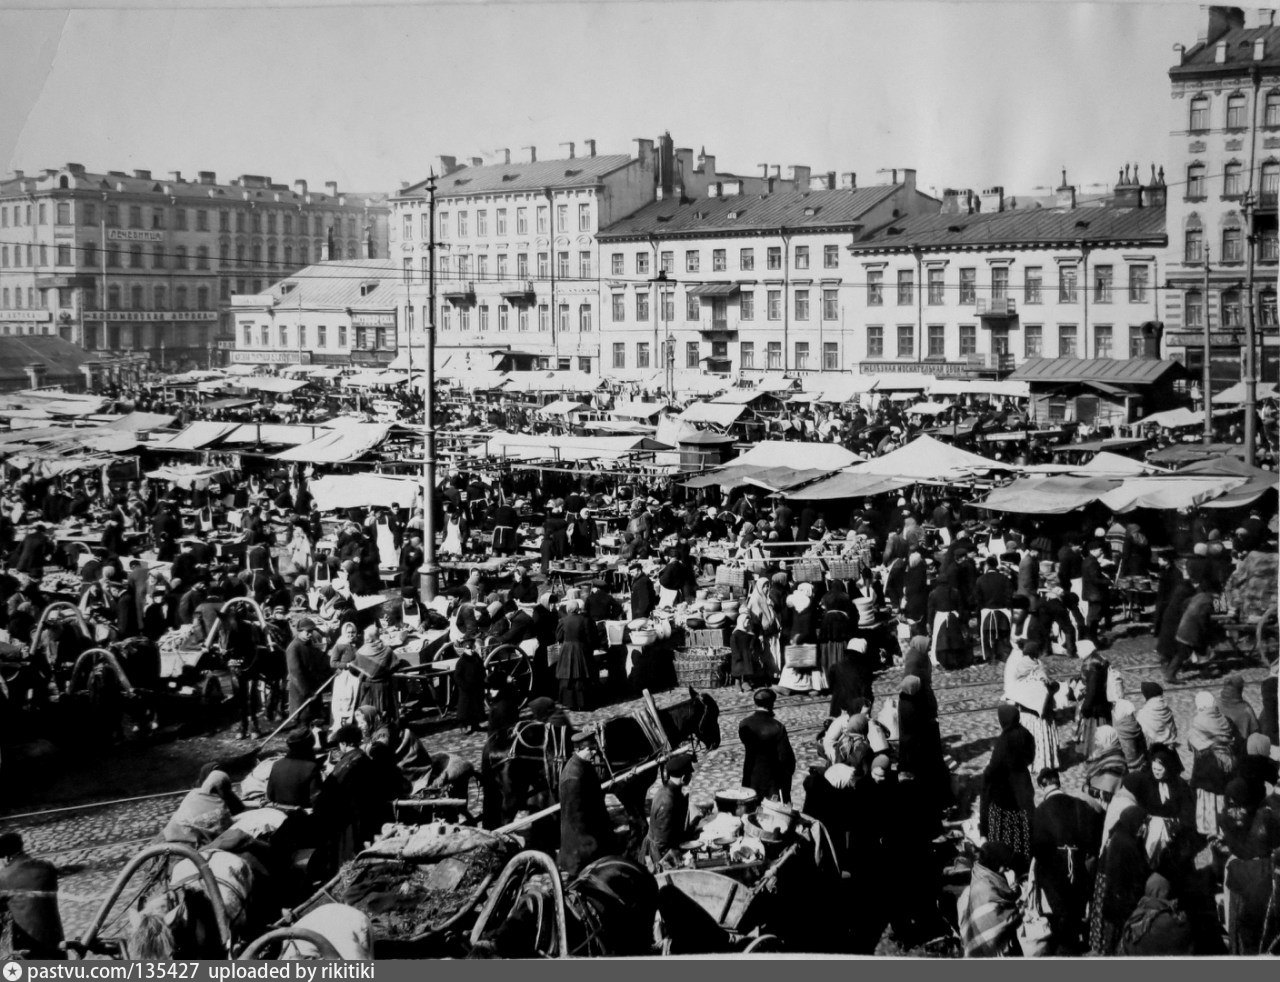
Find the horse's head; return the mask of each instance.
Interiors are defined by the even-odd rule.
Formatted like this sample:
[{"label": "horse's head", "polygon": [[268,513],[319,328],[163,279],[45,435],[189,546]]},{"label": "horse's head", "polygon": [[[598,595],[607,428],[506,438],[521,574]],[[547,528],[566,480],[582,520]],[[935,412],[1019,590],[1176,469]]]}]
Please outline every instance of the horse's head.
[{"label": "horse's head", "polygon": [[721,743],[719,720],[720,711],[717,703],[707,694],[698,692],[693,686],[689,686],[688,691],[695,710],[693,735],[709,750],[717,750]]},{"label": "horse's head", "polygon": [[133,959],[153,961],[173,961],[178,951],[174,932],[181,924],[184,913],[182,899],[173,897],[169,892],[162,892],[148,899],[140,898],[137,907],[128,911],[129,934],[126,945],[129,957]]}]

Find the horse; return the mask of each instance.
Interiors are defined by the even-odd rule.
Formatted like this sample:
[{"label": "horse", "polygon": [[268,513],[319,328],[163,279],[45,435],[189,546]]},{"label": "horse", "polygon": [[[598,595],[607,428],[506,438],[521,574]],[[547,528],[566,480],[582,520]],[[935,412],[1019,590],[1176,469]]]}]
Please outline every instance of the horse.
[{"label": "horse", "polygon": [[558,792],[559,772],[572,750],[564,728],[537,721],[525,721],[492,732],[486,741],[481,759],[481,785],[483,793],[483,823],[486,828],[495,828],[514,819],[521,810],[538,811],[553,804]]},{"label": "horse", "polygon": [[[563,891],[564,937],[556,938],[560,931],[556,884],[550,878],[559,876],[550,857],[525,852],[514,859],[495,888],[494,896],[473,933],[470,958],[593,957],[631,957],[652,954],[659,890],[654,876],[641,865],[625,857],[606,857],[589,864]],[[512,897],[507,890],[515,869],[526,867],[537,874],[526,874]],[[497,917],[497,907],[509,901],[512,906]]]},{"label": "horse", "polygon": [[181,888],[160,890],[149,897],[139,897],[137,907],[128,911],[129,933],[124,941],[122,952],[127,958],[148,961],[166,961],[194,959],[225,959],[229,954],[222,942],[211,902],[205,895],[197,891]]}]

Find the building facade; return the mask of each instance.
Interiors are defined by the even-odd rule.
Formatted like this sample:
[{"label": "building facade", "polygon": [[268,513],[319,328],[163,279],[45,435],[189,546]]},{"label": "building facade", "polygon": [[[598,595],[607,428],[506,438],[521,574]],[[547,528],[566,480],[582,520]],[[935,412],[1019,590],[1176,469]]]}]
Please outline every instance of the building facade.
[{"label": "building facade", "polygon": [[[450,365],[595,372],[607,369],[600,361],[602,317],[597,232],[657,199],[700,197],[717,179],[714,157],[675,147],[668,133],[657,140],[638,139],[636,154],[596,155],[595,141],[586,141],[586,155],[577,155],[571,143],[568,158],[539,161],[533,147],[522,162],[511,162],[510,151],[501,151],[494,163],[476,157],[463,164],[449,157],[439,159],[436,198],[436,363],[447,371]],[[425,182],[404,189],[392,199],[391,251],[402,277],[402,341],[420,345],[429,318],[430,220]]]},{"label": "building facade", "polygon": [[1277,334],[1276,285],[1280,248],[1277,241],[1277,200],[1280,195],[1280,27],[1274,26],[1274,11],[1258,11],[1258,20],[1249,27],[1240,8],[1210,7],[1199,38],[1189,47],[1178,45],[1179,63],[1170,69],[1172,108],[1170,159],[1169,239],[1163,316],[1170,355],[1184,362],[1197,379],[1203,370],[1204,332],[1207,324],[1215,390],[1242,379],[1242,350],[1246,323],[1251,306],[1259,340],[1257,364],[1263,381],[1280,379],[1280,338]]},{"label": "building facade", "polygon": [[1158,183],[1140,187],[1131,174],[1123,174],[1107,206],[1075,207],[1075,190],[1069,186],[1058,189],[1059,208],[1008,209],[1001,187],[981,193],[946,191],[941,213],[894,222],[867,233],[848,247],[850,280],[862,285],[850,291],[850,317],[859,327],[853,356],[862,372],[913,371],[937,375],[1004,375],[1026,359],[1068,357],[1125,359],[1143,354],[1160,311],[1157,288],[1165,246],[1165,188]]},{"label": "building facade", "polygon": [[91,173],[78,163],[29,175],[20,172],[0,181],[0,334],[55,334],[95,352],[146,352],[157,367],[220,364],[219,350],[232,346],[232,295],[252,293],[321,258],[387,256],[386,196],[341,194],[333,183],[322,193],[310,191],[303,180],[290,187],[273,183],[269,177],[248,175],[220,185],[214,172],[201,172],[192,181],[175,172],[157,180],[149,171]]},{"label": "building facade", "polygon": [[916,190],[914,170],[895,172],[892,183],[859,189],[855,174],[811,176],[808,167],[792,167],[790,179],[767,178],[763,194],[732,178],[715,182],[705,198],[659,200],[606,228],[599,236],[601,283],[603,371],[613,377],[640,380],[667,371],[695,369],[726,373],[849,371],[863,348],[862,325],[856,310],[862,269],[849,254],[849,242],[891,221],[938,211],[939,201]]},{"label": "building facade", "polygon": [[399,297],[399,281],[385,259],[343,260],[310,265],[258,294],[233,294],[231,301],[235,319],[234,346],[228,354],[231,364],[345,366],[382,367],[394,360],[397,349]]}]

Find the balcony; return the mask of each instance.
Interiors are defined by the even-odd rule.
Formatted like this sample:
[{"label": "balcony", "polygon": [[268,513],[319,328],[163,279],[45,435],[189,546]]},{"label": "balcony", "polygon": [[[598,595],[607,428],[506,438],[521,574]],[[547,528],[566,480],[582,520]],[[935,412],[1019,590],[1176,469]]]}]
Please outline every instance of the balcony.
[{"label": "balcony", "polygon": [[738,320],[732,320],[727,317],[705,317],[698,321],[697,330],[704,336],[737,334],[739,327]]},{"label": "balcony", "polygon": [[975,313],[980,317],[1005,318],[1016,316],[1016,301],[1011,298],[983,298],[976,301]]},{"label": "balcony", "polygon": [[534,283],[532,279],[511,284],[504,285],[500,291],[500,295],[506,300],[512,303],[532,303],[536,296]]},{"label": "balcony", "polygon": [[451,284],[442,291],[443,298],[453,304],[474,304],[476,299],[474,282],[469,281],[464,283]]}]

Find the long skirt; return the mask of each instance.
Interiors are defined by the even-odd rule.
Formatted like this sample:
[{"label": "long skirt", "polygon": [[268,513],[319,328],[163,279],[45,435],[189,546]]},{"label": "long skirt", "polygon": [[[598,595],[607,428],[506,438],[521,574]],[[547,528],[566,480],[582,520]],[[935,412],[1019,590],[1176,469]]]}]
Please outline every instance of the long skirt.
[{"label": "long skirt", "polygon": [[1092,750],[1095,732],[1099,726],[1111,724],[1110,716],[1085,716],[1078,719],[1076,734],[1077,751],[1082,759],[1087,759]]},{"label": "long skirt", "polygon": [[1031,854],[1031,831],[1027,813],[1021,809],[1007,810],[994,803],[988,806],[988,840],[1002,843],[1018,855],[1029,858]]},{"label": "long skirt", "polygon": [[1196,825],[1197,831],[1206,836],[1216,836],[1219,831],[1218,816],[1225,803],[1224,796],[1202,789],[1196,789]]},{"label": "long skirt", "polygon": [[1039,716],[1024,709],[1021,713],[1021,724],[1032,733],[1035,740],[1035,758],[1032,768],[1032,773],[1036,773],[1045,768],[1055,768],[1059,767],[1058,744],[1056,726],[1052,719]]},{"label": "long skirt", "polygon": [[344,724],[352,721],[359,696],[360,684],[359,678],[347,671],[342,671],[335,678],[331,692],[331,723],[333,731]]}]

